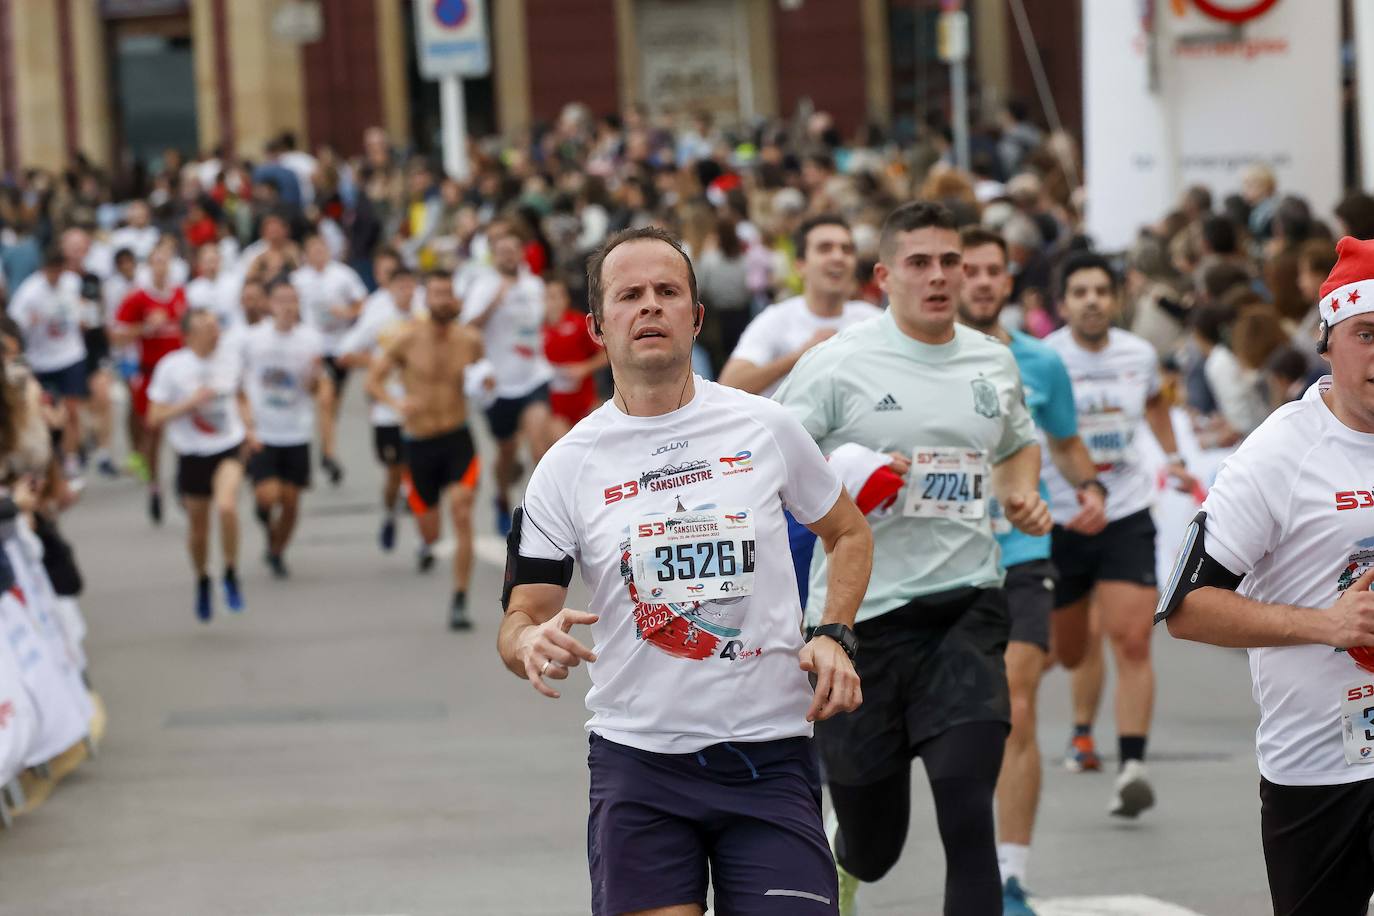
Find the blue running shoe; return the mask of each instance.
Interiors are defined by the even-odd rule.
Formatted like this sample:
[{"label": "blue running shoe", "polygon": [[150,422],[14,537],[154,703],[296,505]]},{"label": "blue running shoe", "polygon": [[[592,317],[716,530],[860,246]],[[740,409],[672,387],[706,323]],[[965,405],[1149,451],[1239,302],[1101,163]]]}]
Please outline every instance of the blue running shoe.
[{"label": "blue running shoe", "polygon": [[379,533],[379,542],[382,550],[386,552],[390,552],[394,549],[396,537],[396,523],[394,517],[389,516],[384,520]]},{"label": "blue running shoe", "polygon": [[226,573],[222,581],[225,600],[227,606],[231,612],[238,613],[244,611],[244,602],[237,581],[236,576],[232,573]]},{"label": "blue running shoe", "polygon": [[510,508],[504,500],[498,499],[495,502],[495,513],[497,530],[500,537],[505,538],[509,536],[512,526],[512,518]]},{"label": "blue running shoe", "polygon": [[204,623],[210,622],[213,610],[211,588],[211,579],[207,576],[202,576],[197,583],[195,611],[198,619]]},{"label": "blue running shoe", "polygon": [[1004,883],[1003,902],[1003,916],[1036,916],[1035,912],[1028,903],[1028,894],[1015,877],[1011,877]]}]

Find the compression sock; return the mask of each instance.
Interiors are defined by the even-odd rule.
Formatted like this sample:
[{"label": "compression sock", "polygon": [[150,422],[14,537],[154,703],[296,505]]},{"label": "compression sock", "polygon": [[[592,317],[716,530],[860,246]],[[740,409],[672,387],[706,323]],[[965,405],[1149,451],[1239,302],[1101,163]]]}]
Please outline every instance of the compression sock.
[{"label": "compression sock", "polygon": [[1120,766],[1124,766],[1127,761],[1134,760],[1143,762],[1145,758],[1147,736],[1141,735],[1130,736],[1122,735],[1118,738]]}]

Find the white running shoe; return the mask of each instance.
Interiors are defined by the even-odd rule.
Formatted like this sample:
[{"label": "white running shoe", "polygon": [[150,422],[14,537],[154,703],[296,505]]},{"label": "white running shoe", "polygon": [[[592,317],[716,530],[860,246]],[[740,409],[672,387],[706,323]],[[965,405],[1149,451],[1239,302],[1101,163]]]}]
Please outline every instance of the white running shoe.
[{"label": "white running shoe", "polygon": [[1136,818],[1139,814],[1154,806],[1155,796],[1144,762],[1137,760],[1127,760],[1116,778],[1113,797],[1109,812],[1113,816],[1128,818]]}]

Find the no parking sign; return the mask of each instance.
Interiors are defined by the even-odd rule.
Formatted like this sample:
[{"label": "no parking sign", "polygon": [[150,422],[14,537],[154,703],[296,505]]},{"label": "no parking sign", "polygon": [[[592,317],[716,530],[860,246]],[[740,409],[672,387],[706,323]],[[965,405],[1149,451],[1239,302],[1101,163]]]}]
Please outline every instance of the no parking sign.
[{"label": "no parking sign", "polygon": [[424,78],[437,79],[448,76],[471,77],[486,76],[490,70],[490,57],[486,19],[486,0],[414,0],[419,71]]}]

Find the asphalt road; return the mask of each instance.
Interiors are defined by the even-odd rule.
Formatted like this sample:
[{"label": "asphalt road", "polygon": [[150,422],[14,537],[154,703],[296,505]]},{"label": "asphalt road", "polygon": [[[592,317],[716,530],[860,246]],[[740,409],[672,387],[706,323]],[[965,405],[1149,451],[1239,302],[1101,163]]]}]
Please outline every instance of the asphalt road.
[{"label": "asphalt road", "polygon": [[[376,546],[377,482],[358,392],[352,390],[342,432],[348,477],[340,489],[319,486],[307,496],[289,582],[272,582],[261,562],[262,537],[246,511],[242,575],[249,610],[202,626],[191,614],[192,585],[182,546],[184,519],[174,508],[160,530],[148,525],[135,483],[95,481],[65,524],[84,569],[92,678],[108,706],[109,728],[102,750],[40,808],[0,835],[0,914],[294,914],[498,914],[546,916],[587,913],[584,675],[576,673],[560,702],[544,699],[503,670],[495,651],[502,546],[492,530],[489,501],[481,500],[479,563],[472,598],[478,628],[464,635],[445,630],[448,583],[444,563],[427,576],[415,572],[413,530],[389,556]],[[1159,693],[1149,757],[1160,805],[1137,823],[1114,823],[1106,814],[1109,774],[1070,775],[1056,764],[1068,730],[1067,678],[1059,671],[1048,677],[1042,701],[1045,790],[1029,881],[1047,916],[1106,914],[1257,914],[1269,911],[1258,832],[1258,780],[1252,748],[1255,717],[1244,654],[1179,643],[1158,631]],[[923,772],[917,767],[912,826],[904,858],[886,880],[865,890],[865,914],[939,913],[944,864]],[[1097,729],[1100,747],[1110,752],[1114,732],[1108,707]]]}]

